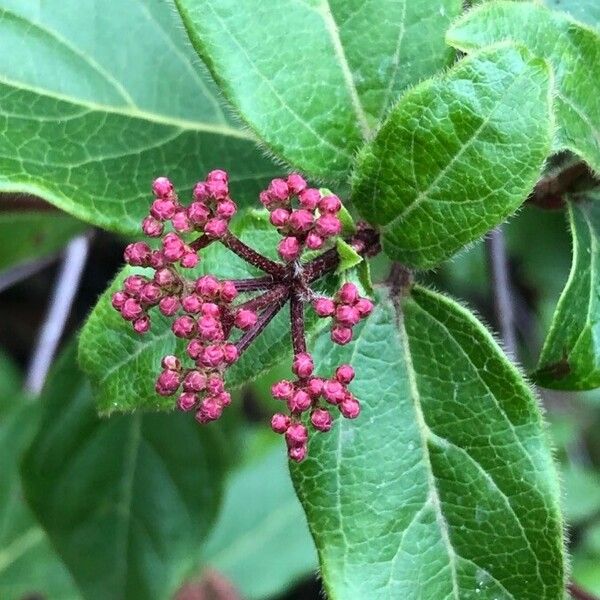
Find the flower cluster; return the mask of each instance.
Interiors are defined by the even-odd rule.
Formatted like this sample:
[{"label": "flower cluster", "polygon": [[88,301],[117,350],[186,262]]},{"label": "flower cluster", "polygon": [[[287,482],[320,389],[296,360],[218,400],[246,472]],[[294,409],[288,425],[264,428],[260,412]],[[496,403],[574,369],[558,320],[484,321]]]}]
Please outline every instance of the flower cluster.
[{"label": "flower cluster", "polygon": [[343,416],[350,419],[358,417],[360,410],[360,403],[347,388],[355,375],[354,369],[346,364],[339,366],[331,380],[313,376],[314,364],[312,356],[307,352],[296,354],[293,361],[292,369],[298,379],[293,382],[284,379],[273,385],[271,390],[273,397],[286,402],[290,415],[276,413],[272,418],[271,424],[273,431],[285,435],[289,457],[297,462],[304,459],[307,452],[308,430],[301,420],[302,414],[310,410],[310,423],[315,430],[325,432],[330,430],[333,422],[331,414],[323,401],[338,408]]},{"label": "flower cluster", "polygon": [[[340,199],[334,195],[322,196],[318,189],[308,187],[306,182],[300,175],[293,173],[285,180],[277,178],[272,181],[267,189],[260,194],[260,200],[270,213],[270,222],[284,236],[278,246],[279,256],[287,263],[298,259],[304,249],[317,250],[323,247],[327,240],[341,233],[342,227],[338,214],[342,206]],[[298,208],[293,207],[293,198],[297,199]]]},{"label": "flower cluster", "polygon": [[313,307],[318,316],[323,318],[332,317],[333,321],[331,332],[331,338],[333,342],[341,345],[345,345],[351,341],[353,334],[353,328],[360,320],[365,318],[370,315],[373,309],[373,303],[367,298],[360,296],[357,287],[353,284],[348,282],[342,286],[333,299],[322,297],[316,298],[313,302]]},{"label": "flower cluster", "polygon": [[[171,182],[162,176],[153,182],[155,198],[142,224],[143,231],[149,238],[161,238],[157,249],[144,242],[129,243],[124,252],[125,261],[133,266],[152,268],[154,273],[129,275],[112,298],[112,305],[138,334],[146,333],[151,327],[150,312],[152,308],[171,319],[172,334],[184,342],[182,356],[166,355],[154,387],[159,395],[177,397],[176,404],[182,411],[194,411],[199,422],[204,423],[218,419],[232,398],[225,385],[225,373],[288,300],[291,304],[291,323],[294,354],[292,369],[297,378],[293,381],[281,381],[273,386],[273,395],[286,403],[289,414],[277,413],[271,423],[274,431],[285,435],[289,457],[297,461],[303,460],[307,452],[308,428],[302,420],[306,412],[310,415],[306,420],[314,430],[324,432],[332,428],[331,406],[337,407],[342,416],[353,419],[359,415],[361,405],[348,388],[355,374],[350,365],[340,365],[331,379],[315,376],[313,358],[306,350],[304,331],[304,304],[314,296],[309,285],[336,268],[340,261],[332,239],[342,231],[338,215],[342,205],[337,195],[322,196],[318,189],[310,188],[299,174],[292,174],[285,180],[276,178],[259,197],[270,213],[270,221],[283,236],[277,250],[284,263],[275,262],[248,247],[229,230],[230,219],[236,212],[236,206],[229,194],[227,173],[216,169],[194,187],[192,202],[187,207],[181,204]],[[345,283],[332,299],[321,297],[314,299],[313,306],[320,316],[333,318],[332,340],[343,345],[351,340],[353,326],[372,311],[372,301],[361,297],[353,284]],[[198,264],[200,249],[217,241],[266,274],[253,279],[221,280],[211,275],[189,277],[184,273]],[[348,242],[361,254],[378,251],[376,233],[362,225]],[[303,263],[299,260],[305,249],[315,250],[323,247],[324,251],[319,257]],[[300,208],[291,207],[295,197]]]}]

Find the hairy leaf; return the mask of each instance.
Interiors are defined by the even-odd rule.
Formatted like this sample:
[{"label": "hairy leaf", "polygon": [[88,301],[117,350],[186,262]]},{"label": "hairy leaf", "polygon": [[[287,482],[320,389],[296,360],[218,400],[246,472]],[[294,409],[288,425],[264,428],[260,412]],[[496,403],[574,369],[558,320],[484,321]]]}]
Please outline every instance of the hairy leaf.
[{"label": "hairy leaf", "polygon": [[600,4],[595,0],[544,0],[544,4],[550,8],[569,13],[574,18],[595,28],[600,28]]},{"label": "hairy leaf", "polygon": [[470,12],[452,26],[447,36],[449,43],[462,50],[468,51],[505,40],[510,40],[524,45],[534,54],[548,61],[552,67],[554,84],[553,99],[557,127],[555,143],[555,149],[569,149],[581,156],[596,169],[600,168],[600,33],[577,23],[565,14],[550,10],[539,4],[527,2],[498,1],[487,4]]},{"label": "hairy leaf", "polygon": [[[315,570],[317,563],[314,547],[301,506],[296,498],[287,467],[286,452],[282,444],[274,444],[271,438],[269,447],[232,474],[228,481],[222,510],[205,550],[205,562],[229,578],[246,600],[258,600],[280,594],[297,580]],[[274,434],[269,431],[266,435],[274,439]]]},{"label": "hairy leaf", "polygon": [[450,61],[452,54],[443,42],[443,35],[453,17],[460,13],[461,3],[457,0],[441,0],[434,9],[426,0],[332,0],[254,0],[243,2],[232,0],[176,0],[193,43],[227,96],[239,110],[241,115],[274,152],[308,173],[330,179],[344,179],[352,163],[353,152],[372,131],[402,90],[437,71]]},{"label": "hairy leaf", "polygon": [[22,473],[27,499],[87,599],[161,599],[168,598],[198,564],[202,545],[216,515],[222,488],[222,475],[228,454],[220,429],[216,427],[201,429],[190,415],[139,414],[102,419],[97,417],[90,386],[76,368],[74,351],[69,350],[56,369],[44,394],[44,413],[40,430],[25,457]]},{"label": "hairy leaf", "polygon": [[177,20],[171,1],[135,0],[120,3],[117,12],[112,0],[49,0],[44,3],[0,0],[0,190],[28,192],[42,197],[83,220],[126,234],[138,234],[139,222],[148,209],[151,180],[158,175],[168,174],[185,194],[209,170],[217,166],[230,170],[235,198],[254,195],[276,168],[256,151],[253,137],[234,125],[217,100],[216,92],[194,55]]},{"label": "hairy leaf", "polygon": [[374,140],[363,150],[358,160],[353,189],[353,201],[366,219],[381,226],[383,248],[389,256],[410,266],[429,267],[440,262],[499,223],[516,210],[532,187],[550,150],[549,83],[546,64],[523,50],[508,45],[478,53],[460,62],[444,76],[429,80],[407,92],[394,108]]},{"label": "hairy leaf", "polygon": [[600,194],[591,192],[572,198],[568,205],[569,219],[573,237],[573,261],[570,275],[557,306],[553,321],[542,351],[535,376],[537,384],[555,389],[576,390],[594,389],[600,387]]},{"label": "hairy leaf", "polygon": [[324,583],[330,598],[368,598],[372,600],[395,598],[477,598],[509,600],[563,600],[564,570],[558,483],[536,399],[516,368],[509,362],[485,328],[466,309],[440,295],[416,286],[409,296],[399,298],[396,304],[383,292],[374,314],[367,320],[354,342],[341,349],[334,349],[323,338],[315,351],[325,374],[344,361],[354,365],[357,375],[350,388],[362,401],[362,413],[354,423],[337,418],[331,433],[312,436],[307,461],[292,467],[292,476],[318,548]]}]

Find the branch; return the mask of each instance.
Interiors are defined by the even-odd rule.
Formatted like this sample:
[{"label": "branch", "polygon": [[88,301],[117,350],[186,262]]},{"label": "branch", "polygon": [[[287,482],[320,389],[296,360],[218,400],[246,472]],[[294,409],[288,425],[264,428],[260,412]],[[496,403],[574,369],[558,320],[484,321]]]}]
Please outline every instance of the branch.
[{"label": "branch", "polygon": [[283,265],[273,261],[252,249],[231,233],[228,230],[225,235],[219,239],[220,242],[245,261],[251,264],[261,270],[275,277],[280,278],[285,274],[286,269]]},{"label": "branch", "polygon": [[589,593],[584,590],[578,586],[574,582],[570,582],[567,587],[570,594],[573,599],[578,600],[599,600],[596,596]]},{"label": "branch", "polygon": [[60,254],[55,253],[50,255],[19,264],[0,273],[0,292],[1,292],[29,277],[37,273],[56,261]]},{"label": "branch", "polygon": [[304,304],[301,298],[302,291],[296,288],[292,292],[290,303],[291,332],[293,351],[295,355],[306,352],[306,344],[304,320]]}]

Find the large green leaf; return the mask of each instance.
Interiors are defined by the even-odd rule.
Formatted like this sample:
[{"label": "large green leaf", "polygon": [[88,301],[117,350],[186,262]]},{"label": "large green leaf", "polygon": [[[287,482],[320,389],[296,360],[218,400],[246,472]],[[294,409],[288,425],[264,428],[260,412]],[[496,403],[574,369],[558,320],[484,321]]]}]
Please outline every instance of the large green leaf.
[{"label": "large green leaf", "polygon": [[361,153],[355,174],[353,200],[365,218],[381,227],[383,247],[388,255],[410,266],[428,267],[438,263],[483,234],[515,211],[532,187],[550,150],[549,79],[546,64],[524,50],[508,46],[481,52],[460,62],[444,76],[429,80],[407,92],[392,111],[376,137]]},{"label": "large green leaf", "polygon": [[49,212],[0,212],[0,270],[17,263],[31,259],[48,255],[61,249],[68,241],[72,237],[86,228],[84,224],[64,214]]},{"label": "large green leaf", "polygon": [[344,361],[354,365],[357,375],[350,388],[362,400],[363,412],[355,422],[337,419],[331,433],[312,436],[308,460],[291,468],[296,489],[303,504],[319,553],[323,579],[330,598],[409,599],[562,600],[564,593],[564,567],[558,483],[539,409],[532,391],[483,326],[466,309],[440,295],[418,287],[394,304],[385,292],[354,342],[339,350],[322,338],[315,351],[324,374]]},{"label": "large green leaf", "polygon": [[368,137],[388,108],[404,88],[436,72],[448,63],[452,54],[443,42],[443,36],[452,18],[460,13],[461,3],[457,0],[441,0],[434,9],[427,0],[308,0],[302,3],[295,0],[176,0],[193,43],[227,96],[238,108],[242,116],[275,153],[309,173],[329,179],[344,178],[352,163],[353,153],[364,137]]},{"label": "large green leaf", "polygon": [[[129,411],[137,408],[172,409],[175,400],[156,395],[154,384],[159,371],[162,356],[176,352],[181,356],[185,356],[185,344],[173,335],[170,328],[171,320],[164,317],[155,309],[152,313],[152,330],[143,336],[135,333],[129,324],[112,308],[110,300],[113,292],[120,287],[124,278],[134,271],[127,266],[99,300],[83,329],[80,339],[79,361],[96,388],[99,407],[102,412],[109,413],[114,410]],[[229,386],[238,386],[250,380],[292,354],[289,333],[289,311],[286,305],[234,366],[227,371]],[[256,276],[260,273],[219,244],[214,244],[202,251],[202,259],[194,274],[210,273],[222,278],[244,278]],[[237,220],[233,228],[246,243],[273,259],[279,235],[265,218],[264,212],[250,211]],[[309,330],[319,324],[313,319],[307,323]]]},{"label": "large green leaf", "polygon": [[317,563],[314,547],[301,506],[296,497],[289,477],[285,449],[281,443],[273,443],[274,435],[270,431],[265,434],[271,438],[267,448],[230,476],[221,513],[206,547],[204,557],[207,564],[227,576],[246,600],[258,600],[282,594],[292,583],[315,570]]},{"label": "large green leaf", "polygon": [[581,25],[563,13],[552,11],[539,4],[524,2],[499,1],[486,4],[470,12],[453,25],[447,36],[450,43],[461,50],[468,51],[504,40],[511,40],[524,45],[534,54],[548,61],[552,67],[554,84],[553,97],[557,128],[555,144],[555,149],[569,149],[581,156],[596,169],[600,168],[600,33]]},{"label": "large green leaf", "polygon": [[591,193],[579,196],[567,205],[573,238],[573,261],[570,275],[557,306],[549,333],[544,344],[535,378],[540,385],[556,389],[577,390],[600,388],[600,195]]},{"label": "large green leaf", "polygon": [[600,28],[600,4],[595,0],[543,0],[545,5],[556,10],[568,12],[574,18],[595,28]]},{"label": "large green leaf", "polygon": [[139,414],[102,419],[97,417],[90,386],[76,368],[74,351],[69,349],[52,376],[43,397],[44,409],[40,430],[25,456],[22,474],[27,499],[87,599],[166,599],[198,565],[202,545],[215,517],[221,496],[223,471],[229,455],[219,427],[201,428],[187,415]]},{"label": "large green leaf", "polygon": [[21,383],[18,372],[4,356],[0,354],[0,596],[5,600],[20,600],[38,593],[49,600],[75,600],[79,595],[71,578],[53,550],[45,533],[39,525],[24,501],[18,469],[19,462],[22,454],[34,435],[39,423],[39,407],[25,400],[19,392]]},{"label": "large green leaf", "polygon": [[24,191],[39,195],[79,218],[116,231],[133,234],[138,232],[139,222],[148,209],[150,181],[157,175],[169,174],[184,193],[208,170],[217,166],[230,170],[236,198],[253,195],[276,169],[256,151],[252,136],[233,125],[218,101],[216,93],[183,33],[170,1],[137,0],[115,3],[111,0],[49,0],[43,3],[18,0],[0,0],[0,129],[0,190]]}]

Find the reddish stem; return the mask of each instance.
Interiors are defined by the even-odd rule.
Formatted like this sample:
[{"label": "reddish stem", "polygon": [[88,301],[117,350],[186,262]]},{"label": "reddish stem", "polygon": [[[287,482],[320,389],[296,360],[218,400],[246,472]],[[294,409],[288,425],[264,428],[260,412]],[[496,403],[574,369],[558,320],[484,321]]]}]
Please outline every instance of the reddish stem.
[{"label": "reddish stem", "polygon": [[288,293],[289,286],[285,284],[277,284],[277,285],[264,293],[244,303],[235,306],[235,310],[246,309],[258,312],[266,308],[274,302],[277,302],[281,296]]},{"label": "reddish stem", "polygon": [[291,331],[292,343],[294,354],[305,353],[307,348],[306,345],[304,321],[304,303],[300,296],[301,292],[296,286],[291,294],[290,303]]},{"label": "reddish stem", "polygon": [[574,583],[570,582],[567,587],[570,594],[573,599],[577,600],[598,600],[598,598],[582,589]]},{"label": "reddish stem", "polygon": [[196,252],[206,247],[215,240],[203,234],[189,244],[192,249]]},{"label": "reddish stem", "polygon": [[286,272],[286,268],[282,265],[271,260],[249,247],[238,238],[228,231],[220,240],[222,244],[248,263],[277,278],[282,278]]},{"label": "reddish stem", "polygon": [[278,282],[270,275],[266,275],[268,276],[254,278],[240,279],[235,279],[231,280],[234,284],[238,292],[246,292],[266,290],[273,288]]}]

